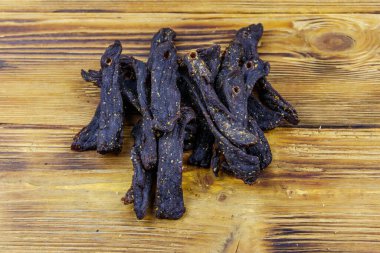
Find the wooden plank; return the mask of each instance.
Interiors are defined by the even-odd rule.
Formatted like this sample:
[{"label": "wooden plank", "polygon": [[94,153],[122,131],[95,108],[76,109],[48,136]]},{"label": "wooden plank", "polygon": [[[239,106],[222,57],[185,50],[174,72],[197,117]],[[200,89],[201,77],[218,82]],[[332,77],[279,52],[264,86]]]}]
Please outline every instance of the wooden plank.
[{"label": "wooden plank", "polygon": [[[380,3],[376,1],[301,1],[297,0],[275,1],[125,1],[66,1],[22,0],[17,2],[6,0],[0,2],[0,222],[0,252],[200,252],[286,252],[380,252],[379,190],[380,120],[380,36]],[[300,128],[282,128],[266,133],[273,151],[274,161],[254,186],[248,186],[226,175],[216,178],[207,170],[185,165],[184,190],[187,211],[184,218],[178,221],[158,220],[151,216],[141,221],[136,220],[131,206],[123,206],[119,200],[131,183],[132,169],[129,154],[132,143],[129,126],[125,132],[125,145],[122,154],[102,156],[94,152],[76,153],[69,150],[72,137],[91,118],[98,100],[98,89],[80,80],[80,68],[97,68],[99,59],[105,47],[115,39],[121,39],[126,50],[142,59],[146,59],[152,34],[160,27],[171,26],[178,32],[179,53],[216,43],[226,46],[238,27],[262,21],[266,30],[259,49],[263,58],[272,64],[270,81],[299,110],[301,121]]]},{"label": "wooden plank", "polygon": [[161,27],[172,26],[178,33],[178,47],[180,53],[219,42],[224,48],[232,38],[235,30],[251,23],[262,22],[266,29],[259,50],[263,58],[271,63],[272,71],[269,78],[275,87],[298,109],[301,120],[301,126],[308,127],[331,126],[376,127],[380,126],[380,70],[380,41],[379,32],[380,16],[367,14],[329,15],[284,15],[204,14],[153,13],[148,15],[136,13],[128,14],[123,13],[100,15],[96,13],[28,13],[27,15],[14,13],[4,13],[0,18],[0,83],[0,123],[69,125],[76,126],[86,124],[91,117],[98,99],[98,89],[81,81],[79,73],[81,68],[98,68],[99,59],[105,47],[115,39],[121,39],[126,52],[135,55],[141,59],[146,59],[152,34]]},{"label": "wooden plank", "polygon": [[123,206],[119,200],[130,184],[132,172],[129,151],[132,140],[127,134],[124,151],[118,156],[101,156],[94,152],[76,153],[69,150],[71,138],[78,128],[63,126],[50,127],[41,125],[0,125],[0,204],[0,250],[6,252],[63,252],[95,251],[118,252],[196,252],[200,249],[207,252],[380,252],[380,202],[378,159],[380,155],[380,129],[277,129],[267,134],[274,156],[274,161],[265,171],[257,183],[252,186],[244,185],[241,181],[225,175],[215,179],[208,170],[185,165],[183,186],[187,211],[184,218],[178,221],[158,220],[150,216],[140,222],[136,220],[131,206]]},{"label": "wooden plank", "polygon": [[72,0],[68,1],[50,0],[19,0],[16,5],[12,0],[4,0],[0,2],[0,10],[8,12],[48,12],[71,13],[99,13],[105,15],[109,15],[113,13],[164,13],[168,12],[173,13],[246,13],[254,14],[259,13],[358,13],[379,13],[380,9],[380,3],[376,0],[357,1],[353,0],[313,0],[309,1],[295,0],[282,0],[267,1],[263,0],[251,1],[235,0],[231,1],[225,0],[213,0],[203,1],[199,0],[191,1],[187,1],[183,0],[179,1],[170,0],[158,1],[147,0],[139,1],[124,1],[120,0],[106,1],[100,1],[94,0],[86,1]]}]

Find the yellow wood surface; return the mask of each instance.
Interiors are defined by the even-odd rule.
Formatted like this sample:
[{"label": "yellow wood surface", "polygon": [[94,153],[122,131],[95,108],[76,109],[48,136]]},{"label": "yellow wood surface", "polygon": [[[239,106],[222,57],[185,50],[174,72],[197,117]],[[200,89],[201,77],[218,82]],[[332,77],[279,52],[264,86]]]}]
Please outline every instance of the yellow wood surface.
[{"label": "yellow wood surface", "polygon": [[[0,5],[0,252],[282,252],[380,252],[380,14],[380,1],[195,1],[47,1],[43,0],[21,1],[1,0]],[[263,59],[271,62],[270,82],[298,109],[301,122],[297,128],[283,127],[266,133],[275,159],[253,186],[246,186],[241,181],[225,175],[215,179],[208,170],[185,165],[183,184],[187,213],[178,221],[159,220],[150,215],[144,220],[136,220],[132,207],[122,205],[120,199],[131,184],[132,167],[129,155],[132,140],[129,136],[131,127],[127,125],[123,152],[119,156],[110,155],[102,156],[94,152],[75,153],[69,148],[73,135],[91,119],[98,101],[99,90],[80,79],[80,68],[98,68],[101,54],[114,39],[120,39],[126,52],[145,60],[148,54],[150,37],[161,27],[172,27],[178,32],[178,48],[181,53],[217,42],[225,47],[232,38],[235,29],[256,22],[264,23],[265,31],[259,50]]]}]

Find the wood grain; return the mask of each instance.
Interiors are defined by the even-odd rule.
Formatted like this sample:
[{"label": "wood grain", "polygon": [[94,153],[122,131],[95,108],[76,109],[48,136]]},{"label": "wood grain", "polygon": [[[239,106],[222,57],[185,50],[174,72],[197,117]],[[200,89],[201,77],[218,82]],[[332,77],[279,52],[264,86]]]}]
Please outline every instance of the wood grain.
[{"label": "wood grain", "polygon": [[[380,180],[379,160],[380,154],[380,1],[302,1],[296,0],[276,1],[215,1],[88,1],[0,0],[0,248],[0,252],[304,252],[380,252]],[[132,206],[123,206],[120,200],[131,183],[132,167],[129,155],[131,145],[130,124],[125,129],[124,149],[120,155],[100,155],[95,152],[76,153],[69,149],[73,135],[91,119],[98,101],[99,90],[80,79],[80,68],[98,68],[100,57],[106,46],[116,39],[122,40],[124,51],[146,60],[150,38],[159,28],[169,26],[178,31],[177,44],[180,53],[217,43],[225,47],[232,38],[235,30],[245,25],[259,22],[264,23],[265,31],[259,50],[263,59],[271,63],[270,81],[299,111],[301,123],[297,128],[284,127],[266,133],[275,159],[253,186],[244,185],[241,181],[226,175],[216,178],[207,170],[185,165],[183,186],[187,211],[184,217],[177,221],[158,220],[150,215],[142,221],[136,220]]]},{"label": "wood grain", "polygon": [[67,0],[63,1],[57,0],[21,0],[17,1],[17,6],[13,1],[6,0],[0,2],[0,9],[9,12],[18,12],[69,13],[100,13],[104,15],[108,15],[114,13],[236,13],[240,14],[247,13],[253,14],[260,13],[354,13],[380,13],[380,3],[376,0],[354,1],[356,0],[311,0],[307,1],[297,0],[274,0],[270,1],[260,0],[252,1],[234,0],[230,1],[226,0],[212,0],[204,1],[200,0],[190,1],[183,0],[177,1],[171,0],[155,1],[149,0],[135,1],[125,1],[119,0],[105,1],[91,0],[87,1],[79,0]]},{"label": "wood grain", "polygon": [[150,216],[145,220],[137,221],[131,206],[123,206],[120,199],[130,185],[132,172],[131,163],[127,158],[132,141],[130,137],[125,138],[126,145],[120,156],[102,156],[94,152],[76,153],[68,150],[72,136],[78,129],[64,126],[55,128],[36,126],[15,127],[11,125],[3,125],[0,129],[0,137],[3,141],[0,147],[0,159],[2,163],[1,177],[2,181],[0,197],[1,241],[7,244],[0,244],[3,251],[22,252],[26,250],[44,252],[68,251],[72,252],[93,250],[111,252],[131,251],[172,252],[194,252],[201,248],[205,252],[306,252],[364,252],[370,248],[375,252],[379,251],[380,221],[379,216],[380,202],[378,159],[380,155],[380,129],[344,129],[277,129],[267,134],[274,156],[274,161],[265,171],[257,183],[252,186],[244,185],[241,181],[225,175],[215,179],[208,170],[185,166],[183,187],[187,209],[186,215],[179,221],[158,220]]},{"label": "wood grain", "polygon": [[0,19],[0,28],[3,32],[0,38],[0,68],[2,88],[0,95],[0,122],[20,124],[40,124],[83,125],[91,116],[98,97],[97,88],[83,82],[79,73],[81,68],[99,68],[99,59],[105,48],[114,39],[122,39],[124,51],[145,60],[149,49],[149,40],[160,27],[171,26],[178,32],[178,46],[180,53],[219,42],[224,48],[232,38],[235,29],[253,22],[262,22],[266,29],[259,50],[263,58],[271,63],[272,69],[269,77],[274,86],[299,110],[302,126],[316,127],[323,126],[371,126],[380,124],[380,86],[375,84],[380,83],[380,19],[379,15],[322,15],[318,16],[258,15],[253,19],[250,15],[178,14],[155,14],[148,17],[144,14],[118,14],[116,19],[112,16],[101,17],[97,14],[90,13],[85,15],[76,13],[61,14],[49,14],[33,13],[28,15],[28,21],[23,23],[24,15],[4,14]]}]

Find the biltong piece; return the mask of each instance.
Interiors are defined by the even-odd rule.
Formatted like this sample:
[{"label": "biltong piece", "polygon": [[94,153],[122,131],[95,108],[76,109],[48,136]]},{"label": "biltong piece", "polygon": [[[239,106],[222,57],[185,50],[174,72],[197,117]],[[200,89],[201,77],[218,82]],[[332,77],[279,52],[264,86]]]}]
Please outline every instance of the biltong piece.
[{"label": "biltong piece", "polygon": [[[211,161],[213,154],[213,147],[215,139],[214,136],[208,127],[206,122],[200,114],[198,117],[198,126],[195,144],[191,155],[188,161],[189,164],[198,166],[206,168],[210,167]],[[219,71],[221,59],[220,58],[220,45],[213,45],[212,47],[206,48],[197,49],[196,52],[198,54],[199,58],[203,60],[210,72],[210,76],[209,80],[210,84],[213,84]]]},{"label": "biltong piece", "polygon": [[223,56],[222,62],[216,85],[216,90],[222,101],[232,114],[235,115],[242,125],[247,126],[247,100],[250,95],[255,84],[259,79],[269,74],[269,64],[259,59],[257,52],[257,44],[262,35],[262,24],[253,25],[240,29],[231,43],[227,48]]},{"label": "biltong piece", "polygon": [[198,125],[196,121],[194,120],[188,123],[185,129],[184,144],[184,151],[192,150],[194,149],[197,138],[196,139],[197,133]]},{"label": "biltong piece", "polygon": [[100,106],[101,105],[98,105],[94,115],[90,123],[74,136],[73,141],[71,147],[72,150],[79,151],[95,150],[97,145],[97,140],[99,124]]},{"label": "biltong piece", "polygon": [[129,80],[136,83],[136,89],[131,90],[125,93],[129,101],[134,101],[132,103],[141,114],[142,116],[141,123],[141,153],[140,157],[145,170],[149,170],[155,168],[157,161],[157,142],[155,134],[155,130],[153,128],[153,121],[152,114],[150,108],[150,84],[148,72],[147,67],[145,63],[134,58],[130,57],[128,61],[124,61],[126,71],[129,71],[126,75],[130,77]]},{"label": "biltong piece", "polygon": [[207,124],[203,118],[200,118],[199,120],[196,138],[194,148],[192,153],[188,161],[189,164],[198,166],[206,168],[210,167],[210,164],[213,152],[213,145],[215,140],[214,136],[207,125]]},{"label": "biltong piece", "polygon": [[[245,152],[249,155],[256,157],[259,161],[259,168],[263,169],[268,166],[272,159],[271,151],[268,143],[262,131],[252,119],[248,116],[248,100],[257,81],[269,74],[270,65],[259,58],[257,52],[257,44],[262,34],[262,27],[258,25],[244,28],[238,31],[233,41],[226,50],[224,55],[220,72],[218,76],[218,80],[217,84],[218,94],[221,98],[232,114],[236,115],[237,120],[252,133],[258,136],[258,141],[254,144],[247,147]],[[229,171],[229,166],[222,166],[225,171]],[[257,176],[260,169],[256,169],[255,171]],[[226,160],[228,164],[228,157]]]},{"label": "biltong piece", "polygon": [[120,41],[114,41],[116,42],[108,47],[101,59],[102,74],[101,93],[99,124],[99,130],[97,140],[97,151],[102,154],[111,152],[118,153],[121,151],[122,143],[122,135],[124,118],[123,115],[123,100],[121,94],[121,81],[119,61],[122,49]]},{"label": "biltong piece", "polygon": [[167,27],[159,31],[154,37],[152,42],[150,54],[148,62],[148,68],[151,74],[151,87],[150,108],[153,119],[153,128],[158,131],[165,132],[169,132],[173,130],[176,121],[180,115],[180,107],[181,97],[180,92],[177,86],[177,72],[178,70],[177,55],[176,49],[173,42],[175,36],[175,32]]},{"label": "biltong piece", "polygon": [[272,86],[267,80],[266,78],[261,78],[256,85],[256,86],[259,97],[263,104],[269,108],[275,111],[280,113],[285,119],[285,120],[294,125],[298,125],[299,121],[297,112],[294,107],[281,96]]},{"label": "biltong piece", "polygon": [[234,41],[242,45],[243,49],[242,62],[260,58],[259,57],[257,49],[258,45],[258,44],[263,34],[263,25],[260,23],[256,24],[252,24],[246,27],[244,27],[238,30],[235,36],[235,37]]},{"label": "biltong piece", "polygon": [[129,78],[130,82],[136,82],[136,89],[125,93],[129,100],[133,102],[137,110],[141,113],[142,117],[132,130],[132,134],[134,138],[135,142],[131,152],[131,157],[134,169],[134,173],[131,187],[124,198],[124,203],[130,203],[133,201],[136,215],[138,219],[144,218],[150,205],[153,193],[153,188],[156,176],[157,164],[157,140],[152,125],[152,117],[149,106],[150,101],[149,97],[150,83],[148,79],[148,74],[146,64],[131,57],[128,61],[124,61],[124,67],[126,71],[131,72],[126,74]]},{"label": "biltong piece", "polygon": [[270,147],[268,142],[265,136],[263,131],[260,128],[258,124],[253,118],[249,117],[248,124],[248,126],[251,132],[254,132],[258,134],[259,138],[258,142],[254,145],[251,146],[247,148],[247,153],[251,155],[256,156],[259,158],[260,164],[260,168],[261,170],[267,167],[271,163],[272,159],[272,155]]},{"label": "biltong piece", "polygon": [[101,78],[102,80],[101,70],[97,71],[93,70],[90,70],[86,71],[82,69],[81,71],[81,75],[83,79],[87,82],[92,82],[95,86],[100,87],[101,87]]},{"label": "biltong piece", "polygon": [[138,219],[144,218],[150,205],[153,192],[152,193],[156,174],[156,170],[145,170],[142,162],[141,155],[141,151],[143,140],[142,141],[143,136],[142,121],[140,120],[133,128],[132,132],[135,142],[131,152],[131,157],[133,165],[134,171],[131,189],[127,193],[124,202],[127,204],[133,200],[134,206],[134,210]]},{"label": "biltong piece", "polygon": [[184,214],[185,210],[182,187],[182,170],[183,148],[183,142],[186,126],[191,120],[195,118],[195,113],[190,107],[183,107],[181,110],[181,116],[174,126],[173,130],[171,132],[165,133],[158,139],[158,155],[159,155],[157,171],[157,184],[155,198],[155,214],[157,218],[174,219],[179,219]]},{"label": "biltong piece", "polygon": [[124,117],[124,112],[123,99],[120,90],[121,77],[119,74],[119,60],[122,49],[120,41],[116,41],[107,48],[101,58],[101,70],[99,71],[90,70],[87,72],[83,70],[81,72],[83,79],[87,81],[92,82],[97,86],[101,87],[101,96],[99,104],[95,113],[90,123],[79,132],[74,138],[71,148],[77,151],[82,151],[96,149],[100,154],[111,153],[118,153],[121,151],[122,143],[122,132]]},{"label": "biltong piece", "polygon": [[276,128],[282,122],[284,118],[282,114],[278,112],[272,110],[263,105],[261,101],[257,98],[254,96],[250,96],[248,99],[248,113],[251,118],[256,121],[261,130],[270,130]]},{"label": "biltong piece", "polygon": [[[134,58],[128,55],[121,55],[119,60],[120,68],[120,73],[122,81],[121,86],[121,90],[122,96],[125,102],[125,103],[129,103],[133,105],[135,109],[139,110],[139,107],[137,99],[137,84],[136,80],[135,71],[132,65],[135,61],[140,62]],[[102,78],[102,70],[97,71],[95,70],[90,70],[86,71],[82,69],[81,72],[82,79],[88,82],[92,82],[96,86],[101,88]],[[132,108],[127,108],[130,109]]]},{"label": "biltong piece", "polygon": [[[251,69],[251,73],[247,72],[244,75],[246,85],[250,90],[248,93],[252,95],[248,101],[248,110],[250,115],[255,119],[262,130],[266,130],[273,129],[281,123],[283,118],[291,124],[299,124],[298,116],[296,111],[270,84],[266,79],[266,77],[269,73],[270,67],[269,63],[261,61],[257,49],[259,41],[263,33],[263,26],[260,24],[254,24],[240,29],[236,34],[234,41],[240,45],[241,45],[241,62],[244,62],[247,69]],[[253,88],[255,93],[259,95],[257,99],[252,92],[251,92]],[[279,119],[279,113],[283,117]]]}]

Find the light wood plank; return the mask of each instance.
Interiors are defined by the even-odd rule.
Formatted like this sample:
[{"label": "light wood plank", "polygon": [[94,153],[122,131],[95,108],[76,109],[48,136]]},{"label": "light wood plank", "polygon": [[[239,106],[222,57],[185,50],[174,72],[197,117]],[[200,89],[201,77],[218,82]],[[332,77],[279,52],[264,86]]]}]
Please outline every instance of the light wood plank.
[{"label": "light wood plank", "polygon": [[208,170],[185,165],[183,186],[187,211],[184,217],[177,221],[158,220],[150,216],[140,222],[136,220],[131,206],[123,206],[120,199],[130,185],[132,172],[131,163],[128,156],[132,139],[126,135],[126,146],[119,156],[101,156],[94,152],[76,153],[69,150],[71,138],[78,128],[64,127],[27,126],[1,125],[0,130],[0,182],[0,249],[9,252],[60,252],[65,250],[70,252],[91,251],[123,252],[127,250],[133,252],[198,252],[200,248],[204,252],[265,252],[380,252],[379,238],[380,234],[380,199],[378,160],[380,156],[380,129],[355,129],[351,130],[331,129],[312,130],[308,129],[277,129],[267,134],[274,156],[274,161],[254,186],[244,185],[241,181],[225,175],[215,179]]},{"label": "light wood plank", "polygon": [[235,0],[231,1],[225,0],[215,0],[201,1],[203,0],[187,1],[183,0],[177,1],[172,0],[156,1],[149,0],[137,1],[136,0],[130,1],[115,0],[109,1],[85,0],[72,0],[68,1],[50,0],[19,0],[16,5],[12,0],[4,0],[0,2],[0,10],[8,12],[48,12],[71,13],[99,13],[103,15],[112,15],[115,13],[214,13],[237,13],[241,14],[246,13],[254,14],[259,13],[348,13],[379,13],[380,9],[379,1],[375,0],[356,1],[354,0],[311,0],[307,1],[297,0],[279,0],[267,1],[263,0],[251,1]]},{"label": "light wood plank", "polygon": [[302,126],[314,127],[325,126],[380,126],[380,35],[380,15],[270,15],[200,14],[122,14],[101,16],[93,13],[31,13],[26,16],[6,13],[0,17],[0,83],[0,123],[29,124],[85,125],[91,117],[98,99],[98,89],[82,81],[79,74],[81,68],[98,68],[100,57],[105,47],[115,39],[121,39],[126,52],[145,60],[148,53],[150,37],[161,27],[172,26],[178,33],[178,47],[181,54],[192,49],[218,43],[225,47],[232,38],[235,30],[251,23],[262,22],[266,28],[259,50],[263,58],[271,63],[272,69],[269,79],[273,84],[299,111]]}]

